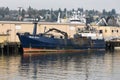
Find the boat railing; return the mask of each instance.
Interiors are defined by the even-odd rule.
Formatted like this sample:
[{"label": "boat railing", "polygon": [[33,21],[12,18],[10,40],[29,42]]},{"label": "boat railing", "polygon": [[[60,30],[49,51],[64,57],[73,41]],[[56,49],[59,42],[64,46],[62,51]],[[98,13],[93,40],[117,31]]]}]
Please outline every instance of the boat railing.
[{"label": "boat railing", "polygon": [[52,38],[64,39],[64,36],[60,35],[47,34],[38,34],[39,36],[43,36],[47,37]]},{"label": "boat railing", "polygon": [[81,30],[77,31],[77,33],[97,33],[97,31],[91,30]]}]

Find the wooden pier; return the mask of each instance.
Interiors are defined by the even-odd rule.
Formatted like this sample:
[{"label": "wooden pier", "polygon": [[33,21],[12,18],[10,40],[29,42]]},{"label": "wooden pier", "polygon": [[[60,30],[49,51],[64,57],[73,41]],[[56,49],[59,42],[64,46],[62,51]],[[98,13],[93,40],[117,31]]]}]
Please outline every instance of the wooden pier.
[{"label": "wooden pier", "polygon": [[21,47],[20,43],[12,42],[6,42],[4,43],[0,43],[0,54],[20,54],[18,53],[22,54],[23,53],[22,46]]},{"label": "wooden pier", "polygon": [[116,48],[114,47],[120,47],[120,40],[109,40],[111,41],[106,41],[106,49],[113,50]]}]

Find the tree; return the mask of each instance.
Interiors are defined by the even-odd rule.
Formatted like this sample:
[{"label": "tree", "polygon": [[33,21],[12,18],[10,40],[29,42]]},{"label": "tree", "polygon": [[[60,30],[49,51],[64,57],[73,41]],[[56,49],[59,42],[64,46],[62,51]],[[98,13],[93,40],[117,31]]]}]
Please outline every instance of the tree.
[{"label": "tree", "polygon": [[4,12],[7,16],[9,13],[9,8],[7,6],[4,11]]},{"label": "tree", "polygon": [[30,5],[28,9],[27,10],[28,15],[29,13],[29,17],[32,17],[33,9],[33,7],[32,9]]},{"label": "tree", "polygon": [[114,9],[112,9],[111,12],[112,15],[115,15],[116,14],[116,10]]},{"label": "tree", "polygon": [[83,12],[84,11],[83,8],[78,8],[78,11]]},{"label": "tree", "polygon": [[103,9],[102,13],[103,15],[107,15],[107,13],[105,9]]},{"label": "tree", "polygon": [[63,13],[64,13],[63,16],[63,18],[66,18],[67,16],[67,9],[65,7]]},{"label": "tree", "polygon": [[24,17],[26,12],[24,9],[22,9],[21,16]]}]

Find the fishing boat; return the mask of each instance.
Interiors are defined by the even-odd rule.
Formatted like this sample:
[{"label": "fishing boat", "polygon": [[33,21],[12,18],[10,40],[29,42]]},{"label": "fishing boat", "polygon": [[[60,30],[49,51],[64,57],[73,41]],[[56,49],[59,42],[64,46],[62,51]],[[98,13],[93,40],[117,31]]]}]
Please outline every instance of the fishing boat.
[{"label": "fishing boat", "polygon": [[64,19],[60,18],[60,13],[58,14],[58,18],[57,23],[65,23],[78,24],[84,24],[82,25],[86,24],[86,18],[85,14],[81,13],[83,12],[77,11],[73,11],[71,15],[67,16],[67,15],[66,13],[66,18]]},{"label": "fishing boat", "polygon": [[[25,52],[40,51],[55,51],[59,52],[58,51],[62,52],[66,51],[70,52],[73,51],[90,50],[101,49],[105,49],[105,43],[104,39],[102,35],[103,34],[99,32],[94,29],[88,29],[86,28],[82,29],[78,29],[74,35],[74,37],[72,38],[68,37],[68,34],[65,32],[61,30],[54,28],[52,28],[47,31],[46,31],[43,33],[36,34],[37,28],[37,22],[34,22],[34,26],[33,33],[31,34],[27,32],[23,33],[17,33],[18,36],[20,41],[23,48],[24,53]],[[54,34],[50,34],[50,32],[51,32],[54,31],[63,35],[63,36],[56,37]]]},{"label": "fishing boat", "polygon": [[73,15],[69,18],[69,22],[71,23],[78,24],[86,24],[86,20],[85,15],[84,15],[79,11],[75,11],[71,14]]}]

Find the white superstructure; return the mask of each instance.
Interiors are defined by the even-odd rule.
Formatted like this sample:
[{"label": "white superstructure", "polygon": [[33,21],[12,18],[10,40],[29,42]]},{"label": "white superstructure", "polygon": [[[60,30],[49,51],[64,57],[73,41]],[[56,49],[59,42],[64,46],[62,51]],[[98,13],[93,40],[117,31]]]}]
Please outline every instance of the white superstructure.
[{"label": "white superstructure", "polygon": [[85,24],[86,22],[85,15],[82,15],[84,14],[79,11],[75,11],[71,14],[73,15],[69,18],[69,23],[74,23]]}]

